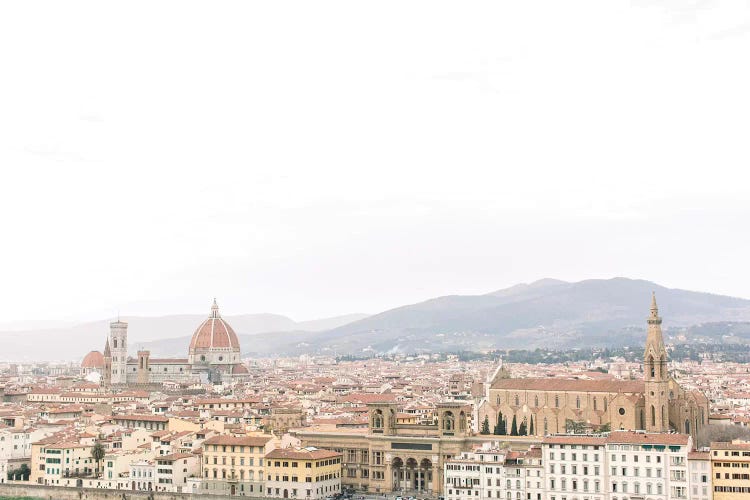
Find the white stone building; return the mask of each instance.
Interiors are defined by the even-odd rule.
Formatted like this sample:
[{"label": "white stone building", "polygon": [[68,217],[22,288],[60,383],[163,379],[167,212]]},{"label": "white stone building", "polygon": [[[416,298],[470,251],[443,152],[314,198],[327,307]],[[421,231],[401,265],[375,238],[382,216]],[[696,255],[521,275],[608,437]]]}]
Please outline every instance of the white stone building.
[{"label": "white stone building", "polygon": [[131,486],[131,490],[138,491],[153,491],[155,488],[155,484],[156,468],[154,462],[150,460],[139,460],[131,463],[129,477]]},{"label": "white stone building", "polygon": [[641,431],[617,431],[604,436],[559,435],[546,437],[543,442],[547,493],[547,500],[629,500],[633,499],[658,500],[676,500],[689,498],[688,479],[688,454],[692,448],[692,440],[689,435],[666,433],[648,433]]},{"label": "white stone building", "polygon": [[711,459],[709,451],[695,451],[688,454],[688,472],[689,476],[688,481],[690,490],[689,495],[690,500],[713,500],[713,493],[711,473]]},{"label": "white stone building", "polygon": [[528,452],[516,452],[485,445],[483,449],[462,453],[459,457],[446,461],[443,472],[445,497],[449,500],[468,500],[474,498],[500,498],[508,500],[544,500],[544,473],[541,460],[541,449],[533,446]]}]

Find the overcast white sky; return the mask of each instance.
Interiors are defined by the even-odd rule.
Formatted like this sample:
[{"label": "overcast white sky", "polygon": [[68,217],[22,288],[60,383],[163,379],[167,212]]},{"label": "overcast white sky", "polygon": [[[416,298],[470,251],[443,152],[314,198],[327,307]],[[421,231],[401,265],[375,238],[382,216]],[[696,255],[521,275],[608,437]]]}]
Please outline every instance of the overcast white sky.
[{"label": "overcast white sky", "polygon": [[205,313],[215,295],[225,313],[277,312],[300,320],[350,312],[374,312],[443,294],[480,293],[547,276],[570,280],[618,276],[646,278],[664,285],[749,297],[750,5],[748,1],[676,0],[672,1],[348,2],[3,2],[0,6],[0,205],[3,237],[0,247],[0,322],[47,319],[88,320],[127,314]]}]

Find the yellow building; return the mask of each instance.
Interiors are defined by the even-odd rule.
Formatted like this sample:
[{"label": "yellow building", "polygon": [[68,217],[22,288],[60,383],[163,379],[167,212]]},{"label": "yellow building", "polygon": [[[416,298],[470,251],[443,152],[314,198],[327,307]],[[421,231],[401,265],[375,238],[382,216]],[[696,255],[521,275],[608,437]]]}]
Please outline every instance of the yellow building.
[{"label": "yellow building", "polygon": [[83,444],[76,442],[61,442],[55,443],[36,445],[32,447],[32,453],[36,452],[37,456],[32,456],[32,464],[37,466],[36,474],[32,474],[31,480],[40,484],[51,485],[64,485],[73,484],[67,479],[79,480],[84,477],[89,477],[95,472],[97,465],[91,454],[93,444]]},{"label": "yellow building", "polygon": [[266,497],[285,498],[319,499],[339,493],[341,489],[341,477],[342,457],[340,453],[311,447],[307,448],[295,448],[275,449],[266,455]]},{"label": "yellow building", "polygon": [[227,435],[222,435],[209,438],[203,442],[202,483],[203,494],[239,495],[244,496],[263,496],[263,477],[264,457],[277,445],[277,440],[269,436],[245,436],[239,437]]},{"label": "yellow building", "polygon": [[736,440],[732,442],[712,442],[710,446],[711,452],[711,463],[713,483],[713,500],[737,500],[750,498],[750,442],[744,442]]}]

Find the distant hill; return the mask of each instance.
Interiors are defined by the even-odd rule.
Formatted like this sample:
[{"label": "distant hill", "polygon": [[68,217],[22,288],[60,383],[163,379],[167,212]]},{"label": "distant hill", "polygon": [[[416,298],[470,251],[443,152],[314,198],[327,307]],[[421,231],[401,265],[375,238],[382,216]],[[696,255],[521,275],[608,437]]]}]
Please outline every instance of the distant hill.
[{"label": "distant hill", "polygon": [[276,339],[272,348],[277,353],[294,354],[314,348],[317,352],[342,353],[385,352],[391,351],[414,352],[550,347],[561,348],[628,345],[640,343],[645,337],[645,323],[652,290],[656,293],[665,326],[687,326],[716,321],[750,321],[750,300],[664,287],[649,281],[621,278],[568,282],[546,279],[477,296],[445,296],[390,310],[331,330],[310,335]]},{"label": "distant hill", "polygon": [[[446,296],[396,308],[371,316],[356,314],[312,321],[296,322],[287,317],[273,314],[252,314],[225,317],[239,335],[244,356],[266,356],[310,354],[352,354],[398,352],[410,353],[447,351],[534,348],[538,347],[559,348],[635,345],[643,343],[651,293],[655,291],[666,330],[692,340],[709,339],[750,342],[750,328],[742,322],[750,322],[750,300],[670,288],[643,280],[614,278],[569,282],[547,279],[473,296]],[[3,347],[0,357],[13,360],[81,359],[91,349],[102,350],[108,329],[107,320],[69,327],[0,332]],[[205,315],[177,315],[152,318],[128,317],[130,348],[133,353],[140,347],[151,350],[153,356],[186,356],[191,334],[204,319]]]},{"label": "distant hill", "polygon": [[[61,360],[78,360],[91,350],[102,350],[109,330],[109,319],[93,322],[71,325],[61,324],[55,327],[22,330],[17,328],[0,331],[0,338],[3,348],[0,352],[0,360],[28,361]],[[152,349],[154,356],[186,356],[190,339],[194,331],[205,319],[207,315],[170,315],[158,317],[121,317],[128,323],[129,349],[133,354],[140,347]],[[366,314],[353,314],[316,320],[297,322],[285,316],[273,314],[246,314],[225,317],[240,337],[244,347],[252,344],[250,336],[266,332],[300,331],[313,332],[339,327],[347,323],[365,318]]]}]

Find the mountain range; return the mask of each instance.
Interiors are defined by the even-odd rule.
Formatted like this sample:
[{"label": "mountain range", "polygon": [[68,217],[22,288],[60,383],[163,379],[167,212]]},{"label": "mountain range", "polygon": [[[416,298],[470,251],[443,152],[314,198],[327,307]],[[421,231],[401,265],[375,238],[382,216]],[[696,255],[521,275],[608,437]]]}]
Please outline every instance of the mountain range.
[{"label": "mountain range", "polygon": [[656,294],[665,327],[683,327],[710,322],[735,322],[750,321],[750,301],[745,299],[664,287],[649,281],[624,278],[612,278],[571,282],[549,279],[523,284],[481,295],[445,296],[393,309],[326,331],[300,337],[279,338],[274,346],[267,346],[277,353],[294,354],[314,347],[317,351],[343,354],[398,351],[406,353],[469,350],[475,351],[516,348],[584,348],[602,346],[640,345],[644,341],[652,291]]},{"label": "mountain range", "polygon": [[[253,314],[224,317],[238,334],[244,356],[290,356],[308,353],[315,354],[357,355],[393,352],[405,353],[547,347],[558,348],[640,345],[645,338],[646,322],[652,291],[656,295],[665,327],[692,331],[688,327],[714,322],[750,322],[750,300],[707,293],[667,288],[649,281],[624,278],[613,278],[568,282],[552,279],[544,279],[480,295],[450,295],[392,309],[373,315],[356,314],[305,322],[296,322],[284,316],[269,314]],[[1,358],[18,360],[79,359],[90,350],[102,350],[108,329],[107,320],[60,328],[0,332],[4,347]],[[140,348],[149,349],[154,357],[185,357],[192,332],[206,317],[201,315],[175,315],[159,317],[127,317],[131,351]]]}]

